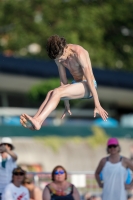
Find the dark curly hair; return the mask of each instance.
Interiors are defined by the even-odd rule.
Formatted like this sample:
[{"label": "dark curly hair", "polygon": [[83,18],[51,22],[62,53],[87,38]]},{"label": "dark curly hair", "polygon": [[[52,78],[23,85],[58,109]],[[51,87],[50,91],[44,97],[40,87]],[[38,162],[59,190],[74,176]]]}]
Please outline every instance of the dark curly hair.
[{"label": "dark curly hair", "polygon": [[65,48],[67,44],[65,38],[61,37],[57,35],[52,35],[54,36],[49,37],[47,41],[46,48],[48,55],[51,59],[55,59],[59,54],[59,53],[63,53],[64,49]]}]

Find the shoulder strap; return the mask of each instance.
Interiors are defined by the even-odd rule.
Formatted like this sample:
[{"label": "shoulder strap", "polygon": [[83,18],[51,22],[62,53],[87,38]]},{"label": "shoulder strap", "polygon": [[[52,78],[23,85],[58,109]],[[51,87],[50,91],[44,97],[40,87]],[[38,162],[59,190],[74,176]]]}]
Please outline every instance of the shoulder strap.
[{"label": "shoulder strap", "polygon": [[51,191],[49,185],[50,184],[46,185],[46,189],[47,187],[49,191],[51,194]]},{"label": "shoulder strap", "polygon": [[102,172],[102,170],[106,164],[106,163],[109,159],[109,157],[105,157],[104,159],[104,163],[102,163],[102,168],[100,172]]},{"label": "shoulder strap", "polygon": [[73,194],[74,186],[75,185],[71,184],[71,194]]},{"label": "shoulder strap", "polygon": [[122,161],[123,157],[121,155],[120,157],[120,161]]},{"label": "shoulder strap", "polygon": [[109,157],[106,157],[106,161],[109,161]]}]

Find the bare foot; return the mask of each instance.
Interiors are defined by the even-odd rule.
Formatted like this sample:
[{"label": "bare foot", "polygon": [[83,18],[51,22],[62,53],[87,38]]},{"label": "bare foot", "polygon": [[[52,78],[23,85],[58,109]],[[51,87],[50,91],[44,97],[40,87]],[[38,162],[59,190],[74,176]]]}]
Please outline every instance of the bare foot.
[{"label": "bare foot", "polygon": [[20,117],[20,121],[21,125],[27,128],[26,124],[27,122],[27,121],[22,114]]},{"label": "bare foot", "polygon": [[25,127],[25,128],[29,128],[31,130],[35,130],[31,123],[26,119],[25,118],[23,113],[20,117],[20,121],[21,125]]},{"label": "bare foot", "polygon": [[24,114],[23,115],[23,119],[24,117],[23,122],[24,123],[25,123],[24,127],[26,124],[26,127],[31,129],[32,130],[39,130],[41,127],[41,123],[34,118],[29,116],[30,115]]}]

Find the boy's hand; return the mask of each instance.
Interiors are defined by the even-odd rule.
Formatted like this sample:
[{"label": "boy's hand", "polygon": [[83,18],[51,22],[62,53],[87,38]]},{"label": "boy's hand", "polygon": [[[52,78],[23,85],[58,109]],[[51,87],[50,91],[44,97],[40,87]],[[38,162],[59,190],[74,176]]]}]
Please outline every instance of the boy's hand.
[{"label": "boy's hand", "polygon": [[65,110],[61,118],[62,119],[64,119],[67,113],[69,113],[69,115],[72,115],[71,111],[70,110],[70,109],[65,108]]},{"label": "boy's hand", "polygon": [[101,116],[104,121],[107,121],[108,115],[108,114],[100,105],[99,107],[95,107],[94,112],[94,118],[95,118],[97,113]]}]

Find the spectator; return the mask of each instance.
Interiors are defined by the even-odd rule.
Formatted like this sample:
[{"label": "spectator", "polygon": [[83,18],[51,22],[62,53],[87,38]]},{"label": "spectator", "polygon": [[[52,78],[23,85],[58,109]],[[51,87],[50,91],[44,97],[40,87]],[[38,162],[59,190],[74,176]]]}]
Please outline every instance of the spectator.
[{"label": "spectator", "polygon": [[12,173],[12,179],[11,183],[10,183],[6,186],[2,196],[2,200],[29,200],[29,193],[28,189],[23,186],[22,187],[22,183],[24,179],[26,172],[20,167],[18,167],[14,169]]},{"label": "spectator", "polygon": [[[110,138],[107,143],[107,152],[109,155],[108,157],[102,158],[96,170],[95,175],[97,181],[100,187],[103,188],[103,192],[102,197],[103,200],[126,200],[127,198],[126,189],[131,189],[131,188],[133,185],[132,181],[129,185],[125,184],[127,175],[127,168],[131,169],[133,172],[133,166],[132,162],[128,158],[121,156],[120,155],[120,146],[118,140],[115,138]],[[102,172],[103,184],[100,179],[100,174],[101,170]]]},{"label": "spectator", "polygon": [[12,174],[12,170],[16,167],[16,163],[17,157],[15,153],[13,152],[14,148],[14,146],[13,146],[11,138],[7,137],[3,137],[5,138],[2,138],[0,145],[0,200],[1,200],[3,191],[7,184],[9,184],[11,182]]},{"label": "spectator", "polygon": [[44,188],[43,193],[43,200],[80,200],[80,196],[78,191],[76,187],[74,185],[67,181],[67,173],[64,167],[59,165],[55,167],[52,172],[52,182],[50,183]]},{"label": "spectator", "polygon": [[24,186],[29,190],[30,196],[30,200],[42,200],[42,191],[39,187],[35,186],[33,182],[27,177],[25,177],[23,183]]}]

